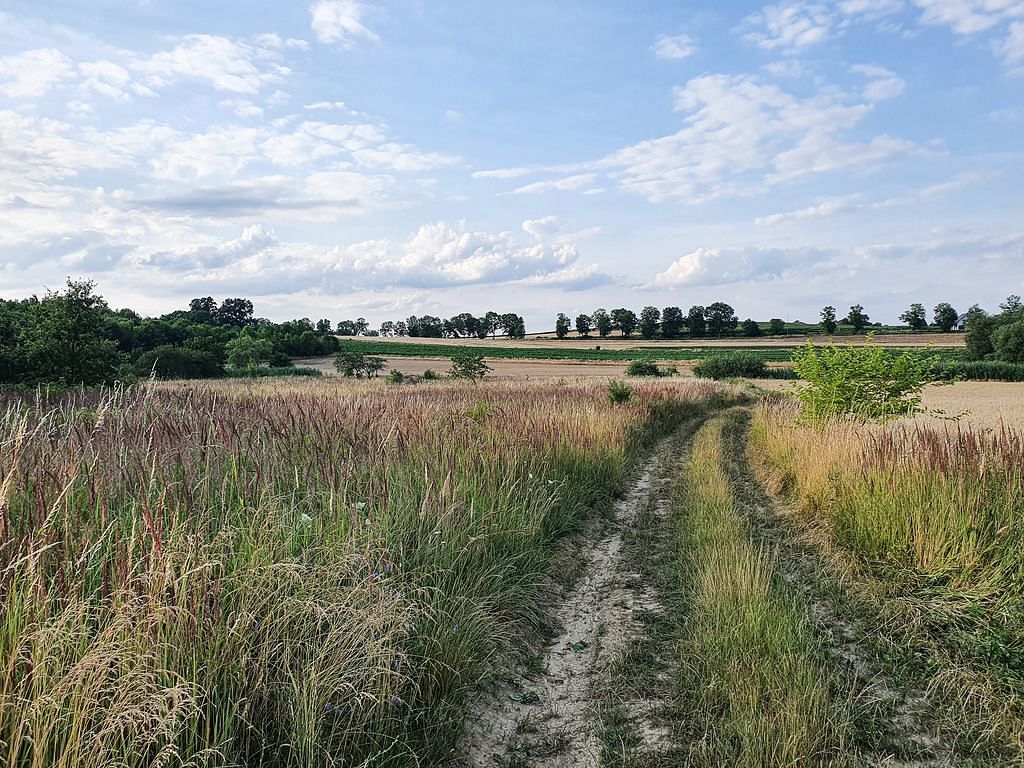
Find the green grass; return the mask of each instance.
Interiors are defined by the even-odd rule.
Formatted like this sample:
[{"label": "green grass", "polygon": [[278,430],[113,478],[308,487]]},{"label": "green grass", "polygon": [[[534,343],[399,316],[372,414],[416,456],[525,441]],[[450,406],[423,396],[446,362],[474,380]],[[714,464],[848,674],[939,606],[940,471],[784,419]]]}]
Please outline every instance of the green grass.
[{"label": "green grass", "polygon": [[[631,349],[600,349],[547,346],[473,346],[472,350],[492,359],[529,359],[603,361],[662,360],[700,360],[723,352],[722,347],[673,348],[654,343],[649,346],[641,346]],[[448,344],[361,340],[342,342],[342,349],[350,347],[367,354],[389,357],[449,357],[461,348],[457,345]],[[766,362],[788,362],[791,358],[793,350],[789,348],[758,346],[729,346],[729,351],[746,353],[757,357]],[[961,351],[952,347],[934,350],[945,359],[960,359]],[[602,339],[591,339],[596,347],[602,345]]]},{"label": "green grass", "polygon": [[762,474],[770,488],[794,501],[799,512],[795,518],[826,552],[835,579],[854,586],[879,637],[885,637],[896,673],[929,690],[929,707],[946,738],[965,759],[987,759],[1001,765],[1024,765],[1024,537],[1024,453],[1020,436],[1008,430],[984,432],[956,425],[947,431],[920,427],[867,428],[844,422],[817,427],[795,425],[788,405],[765,406],[757,413],[751,433],[751,454],[760,458]]},{"label": "green grass", "polygon": [[846,740],[852,717],[848,698],[833,695],[835,674],[824,659],[824,653],[805,604],[783,582],[775,566],[773,553],[753,545],[723,467],[723,431],[740,416],[733,410],[707,423],[697,435],[685,473],[674,497],[674,513],[678,522],[678,557],[682,566],[680,587],[689,599],[680,648],[681,671],[679,681],[692,750],[691,765],[764,767],[773,766],[843,765]]}]

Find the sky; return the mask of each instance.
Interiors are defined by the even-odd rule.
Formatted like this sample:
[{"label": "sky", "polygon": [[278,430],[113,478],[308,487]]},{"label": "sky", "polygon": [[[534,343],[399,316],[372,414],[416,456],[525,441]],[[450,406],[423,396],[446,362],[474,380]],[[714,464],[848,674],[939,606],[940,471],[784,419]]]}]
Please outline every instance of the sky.
[{"label": "sky", "polygon": [[308,2],[153,0],[0,0],[0,297],[15,298],[60,288],[68,277],[93,279],[110,304],[159,315],[200,296],[252,298],[258,314],[275,320],[366,317],[372,324],[413,315],[518,311],[533,331],[549,329],[557,312],[729,302],[742,317],[816,321],[821,306],[862,304],[873,320],[891,322],[912,302],[993,308],[1024,285],[1024,0],[861,0],[703,3],[647,0],[519,0],[513,3],[436,0],[315,0]]}]

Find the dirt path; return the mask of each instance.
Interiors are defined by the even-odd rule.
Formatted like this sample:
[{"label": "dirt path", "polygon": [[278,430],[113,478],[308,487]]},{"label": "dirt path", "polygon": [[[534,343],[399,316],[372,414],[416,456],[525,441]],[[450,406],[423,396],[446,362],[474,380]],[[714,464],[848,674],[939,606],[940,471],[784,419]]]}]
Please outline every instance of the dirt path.
[{"label": "dirt path", "polygon": [[[621,500],[616,503],[611,521],[594,520],[568,547],[584,554],[582,573],[557,603],[552,620],[558,631],[541,653],[534,672],[480,695],[470,703],[466,729],[456,765],[471,767],[528,765],[539,768],[595,768],[602,764],[602,724],[599,709],[614,666],[625,650],[643,631],[644,617],[659,611],[659,599],[624,556],[624,541],[639,516],[658,504],[658,489],[679,463],[670,459],[678,455],[699,422],[694,422],[656,446],[650,459]],[[638,702],[636,733],[654,751],[664,745],[665,730],[644,721],[643,711],[656,709],[658,702]]]},{"label": "dirt path", "polygon": [[830,582],[817,551],[765,492],[750,466],[747,445],[749,414],[742,427],[726,433],[726,471],[736,501],[746,513],[752,536],[765,547],[778,553],[777,564],[783,578],[805,601],[834,660],[848,669],[857,685],[857,703],[875,730],[873,742],[860,745],[859,763],[866,765],[893,768],[936,768],[953,765],[952,753],[940,734],[929,725],[926,691],[909,688],[898,682],[879,660],[870,642],[870,631],[843,603],[842,586]]}]

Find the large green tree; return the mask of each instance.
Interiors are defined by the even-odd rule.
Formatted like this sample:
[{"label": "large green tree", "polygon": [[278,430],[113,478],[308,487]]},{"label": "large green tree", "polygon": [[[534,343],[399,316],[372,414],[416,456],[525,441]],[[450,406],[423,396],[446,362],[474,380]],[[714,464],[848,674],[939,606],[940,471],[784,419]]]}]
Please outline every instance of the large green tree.
[{"label": "large green tree", "polygon": [[820,315],[820,324],[825,334],[831,335],[836,332],[838,325],[836,315],[836,310],[834,306],[828,305],[822,308]]},{"label": "large green tree", "polygon": [[657,307],[651,306],[645,306],[640,313],[640,332],[642,337],[648,340],[653,338],[656,334],[660,322],[661,314]]},{"label": "large green tree", "polygon": [[960,315],[955,308],[947,302],[940,302],[933,308],[933,323],[943,331],[947,332],[951,331]]}]

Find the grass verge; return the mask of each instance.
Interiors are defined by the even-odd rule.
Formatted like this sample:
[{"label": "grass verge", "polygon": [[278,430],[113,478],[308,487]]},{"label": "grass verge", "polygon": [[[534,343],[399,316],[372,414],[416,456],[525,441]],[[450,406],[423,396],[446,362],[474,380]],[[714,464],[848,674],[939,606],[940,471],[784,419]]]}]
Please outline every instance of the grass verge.
[{"label": "grass verge", "polygon": [[679,688],[691,765],[773,766],[842,765],[851,718],[849,701],[830,666],[805,606],[781,580],[770,552],[753,545],[723,469],[723,430],[744,414],[734,409],[707,423],[695,438],[684,479],[673,499],[677,530],[681,588],[687,610],[680,645]]}]

